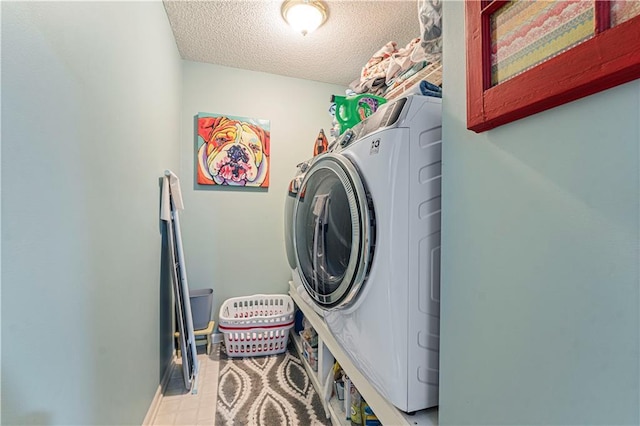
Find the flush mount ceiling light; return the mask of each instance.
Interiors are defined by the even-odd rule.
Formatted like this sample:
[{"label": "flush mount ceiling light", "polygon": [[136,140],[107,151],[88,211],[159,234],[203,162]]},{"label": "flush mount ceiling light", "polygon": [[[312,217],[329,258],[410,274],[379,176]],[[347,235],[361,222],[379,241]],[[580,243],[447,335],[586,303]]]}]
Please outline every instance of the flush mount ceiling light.
[{"label": "flush mount ceiling light", "polygon": [[323,2],[316,0],[285,0],[282,6],[281,12],[284,19],[295,31],[300,33],[304,36],[314,31],[326,21],[327,17],[327,10]]}]

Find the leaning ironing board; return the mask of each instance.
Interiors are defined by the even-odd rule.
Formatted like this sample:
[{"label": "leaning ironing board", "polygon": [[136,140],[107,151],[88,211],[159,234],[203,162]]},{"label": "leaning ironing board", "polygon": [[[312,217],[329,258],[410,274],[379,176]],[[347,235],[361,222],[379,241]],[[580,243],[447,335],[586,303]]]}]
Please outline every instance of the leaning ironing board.
[{"label": "leaning ironing board", "polygon": [[193,393],[197,393],[196,382],[198,371],[198,365],[196,344],[192,318],[191,308],[181,235],[178,210],[183,209],[183,205],[178,177],[168,169],[163,179],[161,217],[167,224],[168,244],[172,262],[172,277],[178,328],[182,358],[182,367],[185,387]]}]

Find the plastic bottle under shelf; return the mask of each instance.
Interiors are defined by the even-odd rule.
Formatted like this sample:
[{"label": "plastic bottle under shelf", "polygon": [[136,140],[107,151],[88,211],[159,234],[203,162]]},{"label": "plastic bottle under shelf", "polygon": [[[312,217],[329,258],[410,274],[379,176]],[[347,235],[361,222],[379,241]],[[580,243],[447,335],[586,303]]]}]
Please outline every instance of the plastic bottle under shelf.
[{"label": "plastic bottle under shelf", "polygon": [[351,399],[350,412],[350,419],[352,426],[362,426],[362,420],[361,407],[362,399],[358,391],[355,386],[351,382],[349,391]]}]

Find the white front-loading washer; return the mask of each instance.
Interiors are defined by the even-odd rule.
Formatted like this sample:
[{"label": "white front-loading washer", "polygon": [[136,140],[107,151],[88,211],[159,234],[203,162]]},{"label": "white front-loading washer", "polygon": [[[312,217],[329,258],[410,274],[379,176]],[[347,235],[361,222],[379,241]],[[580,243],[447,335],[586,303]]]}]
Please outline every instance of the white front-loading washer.
[{"label": "white front-loading washer", "polygon": [[294,281],[300,283],[323,313],[329,329],[353,362],[377,390],[399,409],[410,412],[438,405],[441,158],[441,99],[415,95],[382,105],[374,114],[341,136],[333,150],[316,158],[306,172],[294,206],[293,240],[297,271]]}]

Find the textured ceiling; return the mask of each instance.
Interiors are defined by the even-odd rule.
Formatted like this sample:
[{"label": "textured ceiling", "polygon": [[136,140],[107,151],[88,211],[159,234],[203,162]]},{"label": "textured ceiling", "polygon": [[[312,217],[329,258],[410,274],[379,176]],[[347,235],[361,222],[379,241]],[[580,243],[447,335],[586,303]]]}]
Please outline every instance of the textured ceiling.
[{"label": "textured ceiling", "polygon": [[328,21],[313,33],[305,36],[295,33],[284,21],[281,15],[281,1],[261,0],[217,0],[203,1],[181,0],[165,1],[164,5],[181,55],[183,59],[263,72],[347,86],[351,82],[359,78],[361,69],[376,51],[389,41],[395,41],[400,49],[420,33],[417,0],[392,0],[362,1],[325,0],[328,10]]}]

